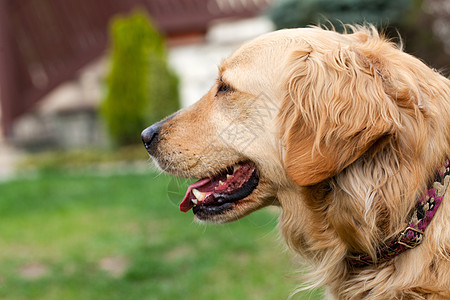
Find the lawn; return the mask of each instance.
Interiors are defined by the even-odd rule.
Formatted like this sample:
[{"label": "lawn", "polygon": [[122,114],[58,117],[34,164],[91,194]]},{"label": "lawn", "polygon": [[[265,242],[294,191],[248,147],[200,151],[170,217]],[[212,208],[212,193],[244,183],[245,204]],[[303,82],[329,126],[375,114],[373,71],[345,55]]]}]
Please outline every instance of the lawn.
[{"label": "lawn", "polygon": [[[278,237],[276,224],[279,212],[271,209],[265,209],[233,224],[214,226],[204,226],[193,222],[191,213],[184,214],[178,211],[177,205],[186,183],[168,176],[148,172],[140,173],[119,173],[115,175],[81,171],[76,173],[52,172],[0,183],[0,299],[43,299],[48,300],[93,299],[98,300],[109,299],[286,299],[298,283],[294,280],[296,265]],[[319,293],[297,294],[293,299],[319,299]]]}]

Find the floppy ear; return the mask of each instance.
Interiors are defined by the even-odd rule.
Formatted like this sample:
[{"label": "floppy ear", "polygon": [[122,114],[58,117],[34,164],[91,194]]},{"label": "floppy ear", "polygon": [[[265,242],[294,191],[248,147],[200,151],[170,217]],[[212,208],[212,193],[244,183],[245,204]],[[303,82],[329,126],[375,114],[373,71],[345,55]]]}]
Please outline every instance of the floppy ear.
[{"label": "floppy ear", "polygon": [[324,53],[312,52],[308,54],[301,52],[294,53],[292,59],[288,85],[288,93],[281,108],[280,117],[283,136],[286,148],[285,161],[288,174],[298,185],[313,185],[337,174],[358,158],[376,142],[382,138],[392,135],[399,124],[399,114],[397,108],[383,89],[383,79],[365,56],[357,50],[348,48],[342,48],[329,52]]}]

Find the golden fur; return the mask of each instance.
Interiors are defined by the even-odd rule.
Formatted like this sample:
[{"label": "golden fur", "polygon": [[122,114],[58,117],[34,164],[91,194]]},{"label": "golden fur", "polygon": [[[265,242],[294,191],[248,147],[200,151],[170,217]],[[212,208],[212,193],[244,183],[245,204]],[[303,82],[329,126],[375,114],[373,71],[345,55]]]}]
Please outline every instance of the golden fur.
[{"label": "golden fur", "polygon": [[[317,28],[283,30],[268,34],[247,43],[221,64],[218,83],[196,104],[179,112],[171,119],[164,122],[160,135],[155,159],[161,168],[174,175],[201,178],[214,175],[239,161],[250,160],[257,166],[260,177],[260,184],[250,196],[234,204],[233,209],[222,214],[198,217],[202,221],[221,222],[233,221],[267,205],[281,205],[280,230],[289,247],[311,264],[308,287],[325,286],[329,297],[333,299],[450,299],[450,191],[446,196],[425,234],[424,242],[417,248],[410,250],[383,264],[355,269],[345,259],[353,253],[368,253],[373,255],[383,243],[405,229],[408,215],[438,166],[450,155],[450,81],[378,34],[373,27],[352,27],[352,33],[342,34]],[[217,89],[225,84],[227,89]],[[244,147],[242,141],[250,141]]]}]

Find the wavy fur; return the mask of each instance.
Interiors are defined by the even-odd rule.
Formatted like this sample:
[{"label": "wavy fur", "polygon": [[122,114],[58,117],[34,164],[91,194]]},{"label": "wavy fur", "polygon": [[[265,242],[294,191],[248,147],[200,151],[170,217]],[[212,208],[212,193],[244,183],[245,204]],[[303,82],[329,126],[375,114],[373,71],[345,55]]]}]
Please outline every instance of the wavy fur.
[{"label": "wavy fur", "polygon": [[[450,200],[448,193],[436,218],[427,230],[424,244],[382,265],[356,269],[347,263],[346,257],[352,253],[369,253],[373,256],[385,241],[404,230],[408,214],[438,167],[450,154],[450,82],[415,58],[400,51],[396,46],[380,36],[374,28],[353,27],[354,33],[343,37],[343,43],[318,44],[311,41],[305,50],[293,53],[286,87],[287,93],[280,112],[281,131],[287,146],[286,163],[288,174],[300,187],[285,195],[285,200],[280,200],[283,206],[280,228],[289,246],[311,263],[314,271],[309,274],[310,287],[327,286],[329,294],[338,299],[450,299]],[[299,200],[306,204],[308,212],[300,211]]]}]

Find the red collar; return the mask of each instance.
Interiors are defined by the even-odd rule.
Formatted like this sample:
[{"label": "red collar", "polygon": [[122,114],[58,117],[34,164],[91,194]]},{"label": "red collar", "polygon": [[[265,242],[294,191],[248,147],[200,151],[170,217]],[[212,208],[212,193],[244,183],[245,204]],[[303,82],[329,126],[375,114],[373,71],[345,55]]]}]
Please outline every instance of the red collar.
[{"label": "red collar", "polygon": [[425,228],[429,225],[444,197],[450,183],[450,159],[447,159],[442,167],[437,170],[434,181],[429,187],[427,191],[423,194],[417,203],[406,229],[395,238],[387,242],[385,247],[378,250],[376,258],[371,257],[370,255],[364,254],[356,256],[352,256],[347,259],[352,267],[361,267],[369,265],[376,265],[386,262],[409,249],[415,248],[423,242]]}]

